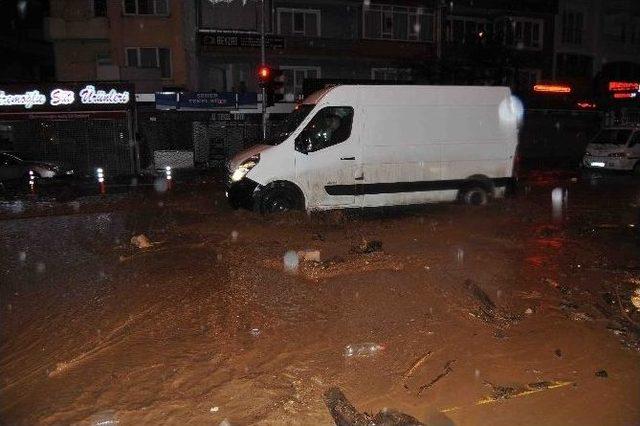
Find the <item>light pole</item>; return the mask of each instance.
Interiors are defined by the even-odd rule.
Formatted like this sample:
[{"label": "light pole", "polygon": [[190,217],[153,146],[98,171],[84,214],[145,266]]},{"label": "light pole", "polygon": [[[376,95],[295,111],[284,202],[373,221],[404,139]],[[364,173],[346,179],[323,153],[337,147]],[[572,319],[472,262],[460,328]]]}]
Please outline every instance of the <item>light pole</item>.
[{"label": "light pole", "polygon": [[[260,68],[264,67],[266,66],[265,43],[265,0],[261,0],[261,63]],[[262,84],[262,101],[261,105],[262,115],[262,136],[264,142],[267,136],[267,127],[266,104],[266,87]]]}]

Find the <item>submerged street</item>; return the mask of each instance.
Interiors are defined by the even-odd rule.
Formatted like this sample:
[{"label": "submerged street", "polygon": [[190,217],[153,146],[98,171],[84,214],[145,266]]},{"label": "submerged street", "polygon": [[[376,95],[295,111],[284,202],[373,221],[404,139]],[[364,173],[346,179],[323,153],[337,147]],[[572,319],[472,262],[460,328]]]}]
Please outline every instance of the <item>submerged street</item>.
[{"label": "submerged street", "polygon": [[[0,417],[2,424],[220,424],[334,424],[322,394],[338,386],[358,411],[374,414],[386,408],[399,410],[429,425],[628,425],[640,423],[640,315],[630,299],[640,284],[639,230],[640,180],[627,175],[576,179],[569,174],[538,173],[529,175],[517,197],[474,208],[450,203],[402,210],[261,216],[228,208],[221,185],[205,184],[168,193],[82,201],[31,209],[4,202],[0,224]],[[344,357],[345,345],[369,342],[381,345],[383,349],[368,357]],[[289,251],[320,250],[320,262],[297,260]],[[152,247],[138,249],[129,240],[139,234],[147,235]]]}]

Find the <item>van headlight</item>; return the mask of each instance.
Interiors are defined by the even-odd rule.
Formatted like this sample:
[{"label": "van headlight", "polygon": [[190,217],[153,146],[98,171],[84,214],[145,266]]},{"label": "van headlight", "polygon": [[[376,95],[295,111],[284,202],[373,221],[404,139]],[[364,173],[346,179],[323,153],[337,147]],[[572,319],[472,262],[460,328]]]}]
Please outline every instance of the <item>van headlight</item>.
[{"label": "van headlight", "polygon": [[232,182],[237,182],[244,178],[249,171],[258,164],[260,159],[260,155],[258,154],[243,161],[233,172],[231,178]]}]

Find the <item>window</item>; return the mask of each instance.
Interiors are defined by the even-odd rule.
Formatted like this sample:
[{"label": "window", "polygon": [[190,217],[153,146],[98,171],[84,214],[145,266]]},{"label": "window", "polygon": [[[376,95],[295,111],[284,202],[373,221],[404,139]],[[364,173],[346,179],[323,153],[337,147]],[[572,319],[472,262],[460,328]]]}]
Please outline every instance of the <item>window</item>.
[{"label": "window", "polygon": [[171,58],[170,49],[166,48],[146,47],[133,47],[131,48],[126,48],[126,63],[128,67],[147,68],[160,68],[162,78],[171,78]]},{"label": "window", "polygon": [[464,17],[449,17],[446,24],[445,36],[447,42],[461,44],[466,44],[479,43],[484,39],[488,38],[493,31],[493,25],[485,20],[483,19],[472,19]]},{"label": "window", "polygon": [[619,145],[621,146],[626,144],[632,131],[628,129],[603,129],[597,134],[591,142],[593,144],[608,144]]},{"label": "window", "polygon": [[99,65],[112,65],[111,55],[107,52],[96,53],[96,64]]},{"label": "window", "polygon": [[640,144],[640,131],[636,131],[633,136],[629,142],[628,147],[630,148],[634,147],[639,144]]},{"label": "window", "polygon": [[320,78],[320,67],[288,66],[281,66],[280,69],[282,70],[285,80],[284,88],[285,90],[285,100],[289,102],[293,101],[303,93],[303,84],[305,79],[313,79]]},{"label": "window", "polygon": [[370,5],[363,8],[363,37],[369,39],[381,39],[411,41],[433,41],[434,25],[434,17],[432,13],[427,13],[421,8],[413,8],[388,5]]},{"label": "window", "polygon": [[603,31],[605,40],[615,42],[619,42],[624,43],[626,40],[626,16],[622,14],[608,14],[604,16],[603,23]]},{"label": "window", "polygon": [[123,4],[124,14],[129,15],[148,15],[165,16],[169,14],[169,0],[123,0]]},{"label": "window", "polygon": [[582,44],[582,39],[584,15],[580,12],[568,11],[564,11],[562,15],[562,42],[566,43],[579,45]]},{"label": "window", "polygon": [[371,78],[374,80],[404,81],[412,81],[412,70],[409,68],[372,68],[371,73]]},{"label": "window", "polygon": [[93,12],[95,17],[106,17],[107,15],[107,1],[105,0],[93,0]]},{"label": "window", "polygon": [[523,18],[511,18],[500,20],[497,24],[496,30],[498,38],[504,45],[533,50],[540,50],[543,46],[543,20],[534,20]]},{"label": "window", "polygon": [[304,153],[314,152],[340,143],[345,141],[350,137],[353,118],[353,108],[349,107],[326,107],[318,112],[296,139],[295,143],[297,151]]},{"label": "window", "polygon": [[519,69],[517,76],[517,85],[520,90],[529,90],[540,80],[541,71],[536,69]]},{"label": "window", "polygon": [[557,76],[559,78],[591,78],[593,70],[593,58],[589,56],[585,55],[559,53],[556,58]]},{"label": "window", "polygon": [[278,8],[278,33],[282,35],[295,35],[311,37],[318,37],[321,35],[320,10]]}]

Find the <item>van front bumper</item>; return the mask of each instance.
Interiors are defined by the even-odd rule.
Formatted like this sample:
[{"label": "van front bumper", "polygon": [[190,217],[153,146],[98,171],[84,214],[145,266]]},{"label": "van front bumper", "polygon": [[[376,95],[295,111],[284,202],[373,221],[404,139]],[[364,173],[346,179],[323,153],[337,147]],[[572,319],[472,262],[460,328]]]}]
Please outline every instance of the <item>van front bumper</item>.
[{"label": "van front bumper", "polygon": [[252,209],[254,204],[254,193],[259,186],[260,185],[256,182],[246,177],[242,179],[234,182],[229,179],[226,184],[226,189],[225,193],[228,201],[233,208],[245,208]]}]

